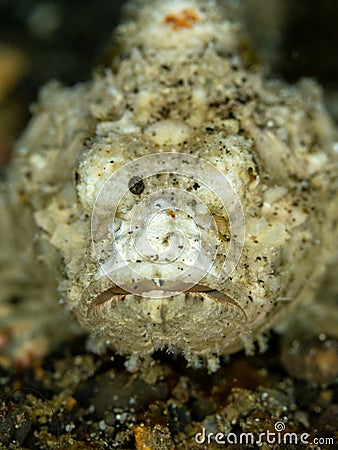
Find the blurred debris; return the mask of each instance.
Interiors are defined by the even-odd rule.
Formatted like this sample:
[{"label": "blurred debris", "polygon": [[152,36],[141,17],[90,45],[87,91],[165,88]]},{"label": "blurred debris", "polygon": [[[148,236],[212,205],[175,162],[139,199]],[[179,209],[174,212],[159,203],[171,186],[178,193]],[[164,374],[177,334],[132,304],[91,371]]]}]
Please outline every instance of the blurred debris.
[{"label": "blurred debris", "polygon": [[303,379],[309,382],[322,383],[333,383],[338,376],[338,343],[336,339],[327,337],[321,334],[318,338],[311,338],[300,341],[294,340],[289,347],[284,347],[281,356],[284,367],[290,375],[296,378]]},{"label": "blurred debris", "polygon": [[28,69],[28,61],[26,56],[22,51],[17,48],[6,45],[0,42],[0,165],[4,165],[8,162],[10,153],[13,145],[14,140],[22,126],[22,120],[23,116],[22,111],[23,105],[19,103],[18,99],[14,97],[10,97],[11,94],[22,80],[26,74]]},{"label": "blurred debris", "polygon": [[[276,422],[284,422],[287,432],[300,434],[306,432],[312,437],[334,438],[337,419],[337,384],[332,378],[333,371],[337,369],[337,363],[330,353],[336,343],[325,341],[313,342],[303,346],[305,352],[316,345],[316,355],[312,355],[305,363],[303,374],[300,369],[303,352],[299,352],[299,361],[293,363],[295,375],[286,375],[283,369],[287,355],[280,360],[277,349],[281,343],[275,338],[270,341],[270,349],[264,354],[249,358],[240,353],[225,362],[217,373],[209,375],[206,370],[194,370],[186,367],[183,358],[169,357],[164,353],[157,353],[156,364],[149,368],[157,373],[160,366],[163,376],[151,385],[142,380],[142,372],[129,373],[124,367],[125,359],[117,356],[112,360],[103,360],[92,354],[78,351],[84,348],[80,341],[70,341],[55,353],[48,356],[32,369],[20,369],[15,373],[0,365],[0,394],[3,401],[0,405],[0,429],[2,442],[0,448],[13,449],[56,449],[93,449],[182,450],[205,447],[197,445],[196,435],[205,429],[207,433],[231,433],[238,436],[242,433],[251,433],[256,436],[269,430],[274,431]],[[258,448],[247,444],[238,444],[237,450]],[[328,445],[306,447],[315,450],[322,450],[332,448]],[[320,381],[326,380],[325,384],[318,383],[319,375],[315,376],[316,371],[321,373]],[[215,449],[220,448],[213,442],[206,448]],[[234,448],[225,444],[222,448]],[[280,447],[266,447],[261,447],[267,449]]]},{"label": "blurred debris", "polygon": [[13,89],[23,77],[27,69],[27,59],[25,55],[19,50],[13,47],[10,47],[0,43],[0,106],[5,99]]},{"label": "blurred debris", "polygon": [[137,426],[134,430],[135,442],[136,446],[136,450],[154,450],[158,449],[169,450],[174,450],[174,445],[171,439],[169,431],[167,427],[161,427],[160,425],[156,425],[151,429],[147,428],[149,427]]}]

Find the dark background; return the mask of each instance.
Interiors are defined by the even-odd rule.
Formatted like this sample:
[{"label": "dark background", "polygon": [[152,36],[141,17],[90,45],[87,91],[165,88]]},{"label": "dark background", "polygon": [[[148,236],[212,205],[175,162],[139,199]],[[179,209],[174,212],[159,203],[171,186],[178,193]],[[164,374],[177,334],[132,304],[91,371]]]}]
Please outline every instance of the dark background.
[{"label": "dark background", "polygon": [[[126,0],[0,0],[0,89],[1,87],[1,65],[5,62],[6,54],[1,53],[1,47],[18,52],[25,58],[24,69],[18,66],[19,73],[16,81],[0,99],[0,157],[3,163],[7,161],[15,140],[25,126],[30,117],[29,106],[35,101],[39,88],[50,79],[57,79],[68,85],[90,78],[93,69],[104,60],[111,44],[112,31],[120,19],[121,9]],[[224,11],[228,2],[243,4],[246,12],[244,16],[246,20],[249,33],[259,54],[274,76],[282,77],[291,82],[297,81],[300,77],[307,76],[315,78],[324,87],[328,109],[338,119],[338,0],[223,0]]]}]

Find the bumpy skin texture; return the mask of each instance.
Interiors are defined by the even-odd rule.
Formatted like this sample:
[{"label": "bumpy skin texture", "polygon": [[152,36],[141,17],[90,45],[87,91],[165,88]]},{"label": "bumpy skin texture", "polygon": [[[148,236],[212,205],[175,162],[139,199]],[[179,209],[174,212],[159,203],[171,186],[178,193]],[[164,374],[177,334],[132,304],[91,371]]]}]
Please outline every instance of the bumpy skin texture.
[{"label": "bumpy skin texture", "polygon": [[[10,213],[4,226],[13,237],[5,241],[2,264],[7,268],[4,276],[3,303],[18,290],[18,279],[27,280],[19,294],[24,297],[26,310],[34,300],[54,334],[62,334],[63,315],[55,308],[53,325],[48,305],[56,305],[60,298],[91,336],[91,346],[100,352],[108,346],[123,354],[143,357],[163,348],[183,353],[189,363],[197,365],[202,356],[214,370],[218,355],[226,355],[244,347],[249,354],[256,339],[264,346],[262,335],[288,310],[292,315],[292,307],[310,301],[334,252],[337,211],[336,157],[333,149],[334,129],[322,106],[320,89],[308,79],[295,88],[277,80],[265,79],[251,55],[239,24],[222,17],[213,1],[140,1],[129,8],[130,19],[116,30],[120,53],[106,70],[96,75],[93,81],[67,89],[53,82],[43,89],[31,123],[18,143],[3,200]],[[100,269],[91,236],[91,215],[99,191],[111,175],[126,163],[144,155],[163,152],[178,152],[195,155],[212,164],[229,179],[241,203],[245,218],[245,241],[240,261],[229,278],[215,277],[212,269],[199,283],[206,292],[193,291],[162,299],[154,299],[121,292]],[[211,194],[194,188],[195,180],[177,179],[175,187],[202,196],[218,226],[218,250],[215,262],[216,269],[223,264],[228,244],[229,225],[226,214]],[[118,211],[119,221],[128,225],[128,210],[152,191],[150,179],[141,195],[130,195]],[[153,183],[168,188],[174,183],[173,178],[159,176]],[[10,322],[6,307],[2,322]]]}]

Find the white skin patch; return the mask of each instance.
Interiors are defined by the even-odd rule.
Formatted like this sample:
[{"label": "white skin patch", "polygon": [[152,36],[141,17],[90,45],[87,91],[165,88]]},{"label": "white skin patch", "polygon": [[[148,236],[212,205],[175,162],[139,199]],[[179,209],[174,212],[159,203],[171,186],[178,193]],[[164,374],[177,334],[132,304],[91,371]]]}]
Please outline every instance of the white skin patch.
[{"label": "white skin patch", "polygon": [[[149,155],[138,159],[122,167],[109,178],[98,195],[92,217],[92,233],[94,246],[103,272],[117,285],[125,291],[150,298],[170,296],[187,290],[197,284],[212,270],[217,254],[219,243],[217,225],[210,207],[218,200],[229,218],[230,229],[234,237],[230,238],[229,252],[222,264],[221,274],[223,278],[230,275],[239,260],[244,243],[244,214],[235,191],[226,176],[209,163],[199,158],[186,154],[161,153]],[[170,187],[171,182],[179,177],[184,186],[202,186],[207,203],[203,202],[195,192]],[[152,183],[152,179],[165,174],[167,178],[166,188]],[[133,175],[142,173],[142,177]]]}]

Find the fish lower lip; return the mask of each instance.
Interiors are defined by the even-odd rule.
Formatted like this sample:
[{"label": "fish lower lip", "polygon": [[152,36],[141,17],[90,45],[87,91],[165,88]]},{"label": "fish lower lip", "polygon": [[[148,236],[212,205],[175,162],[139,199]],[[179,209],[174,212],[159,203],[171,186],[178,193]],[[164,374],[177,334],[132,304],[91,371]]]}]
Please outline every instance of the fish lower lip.
[{"label": "fish lower lip", "polygon": [[[242,307],[239,306],[238,303],[229,296],[228,295],[217,290],[203,285],[198,284],[184,291],[185,294],[189,294],[198,297],[207,297],[214,300],[219,302],[224,303],[230,304],[239,309],[242,313],[245,321],[246,321],[246,314]],[[89,313],[101,306],[105,303],[108,302],[121,299],[128,295],[135,295],[117,286],[114,286],[104,291],[97,295],[92,304],[90,308]],[[173,295],[177,295],[177,293],[173,293]]]},{"label": "fish lower lip", "polygon": [[[112,298],[113,297],[118,296],[118,297],[132,294],[133,295],[134,294],[130,292],[125,290],[124,289],[117,286],[114,286],[101,293],[96,297],[95,302],[100,303],[102,303]],[[210,293],[208,294],[214,293],[218,293],[220,292],[216,290],[202,285],[196,285],[182,292],[189,293]]]},{"label": "fish lower lip", "polygon": [[[213,338],[210,340],[214,343],[219,340],[219,345],[223,345],[222,336],[218,335],[219,327],[223,326],[231,343],[241,327],[249,321],[247,313],[233,294],[217,290],[214,286],[199,284],[192,286],[187,284],[185,291],[176,292],[167,290],[162,297],[156,296],[157,291],[153,291],[145,289],[143,295],[136,295],[111,282],[108,278],[103,278],[87,287],[81,297],[83,308],[80,312],[79,318],[84,327],[88,328],[94,325],[98,336],[111,340],[116,338],[118,343],[131,333],[141,337],[142,332],[149,333],[150,345],[156,345],[157,334],[170,329],[170,339],[174,342],[177,337],[175,329],[185,329],[186,337],[196,343],[196,330],[201,324],[214,323],[215,327],[212,332]],[[204,338],[202,332],[200,339]],[[145,351],[140,343],[142,351]],[[150,285],[146,284],[146,288]]]}]

